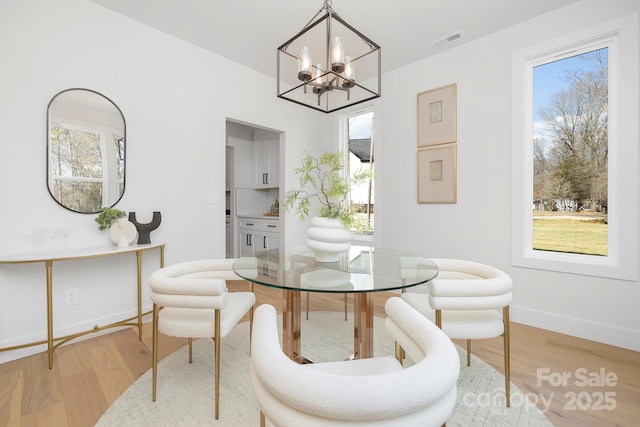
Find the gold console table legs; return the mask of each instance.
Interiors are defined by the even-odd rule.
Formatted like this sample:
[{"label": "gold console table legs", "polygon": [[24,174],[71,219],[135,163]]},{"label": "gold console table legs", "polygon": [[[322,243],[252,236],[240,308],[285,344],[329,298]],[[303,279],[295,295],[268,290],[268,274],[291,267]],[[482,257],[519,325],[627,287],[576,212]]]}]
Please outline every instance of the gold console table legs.
[{"label": "gold console table legs", "polygon": [[[137,326],[139,339],[142,340],[143,317],[152,311],[142,313],[142,253],[148,250],[158,248],[160,252],[160,268],[164,267],[164,243],[154,245],[136,245],[128,250],[106,250],[101,252],[81,253],[74,255],[46,258],[30,258],[2,261],[2,263],[21,263],[44,262],[46,271],[47,326],[47,339],[9,347],[0,348],[0,352],[14,350],[44,344],[46,343],[49,369],[53,369],[54,353],[55,349],[69,341],[84,335],[101,331],[110,328],[126,326]],[[91,329],[73,334],[54,338],[53,305],[53,265],[54,261],[76,260],[126,254],[134,251],[136,255],[137,287],[137,315],[103,326],[96,325]]]}]

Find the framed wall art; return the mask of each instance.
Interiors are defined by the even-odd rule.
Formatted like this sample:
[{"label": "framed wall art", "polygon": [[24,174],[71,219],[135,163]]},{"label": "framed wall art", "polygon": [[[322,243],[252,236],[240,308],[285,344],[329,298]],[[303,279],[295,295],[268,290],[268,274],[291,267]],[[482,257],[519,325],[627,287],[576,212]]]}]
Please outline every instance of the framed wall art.
[{"label": "framed wall art", "polygon": [[456,164],[456,144],[450,144],[438,146],[417,149],[417,199],[418,203],[456,203],[457,199]]},{"label": "framed wall art", "polygon": [[417,146],[421,147],[455,142],[457,137],[456,122],[456,98],[457,86],[456,83],[419,93],[417,97]]}]

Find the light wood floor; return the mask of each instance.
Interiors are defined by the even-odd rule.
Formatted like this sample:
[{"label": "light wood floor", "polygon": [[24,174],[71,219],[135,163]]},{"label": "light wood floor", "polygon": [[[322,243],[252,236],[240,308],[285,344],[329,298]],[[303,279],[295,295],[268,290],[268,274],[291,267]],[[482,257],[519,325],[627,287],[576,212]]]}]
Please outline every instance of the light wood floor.
[{"label": "light wood floor", "polygon": [[[151,324],[145,324],[142,341],[138,340],[137,333],[132,329],[127,329],[62,347],[55,351],[55,366],[51,371],[47,367],[46,352],[0,365],[0,426],[93,426],[107,408],[135,381],[151,367]],[[546,415],[555,426],[640,426],[640,353],[575,338],[535,328],[513,323],[511,343],[512,382],[542,409],[545,402],[552,402]],[[502,339],[473,341],[472,352],[503,373]],[[342,310],[342,298],[325,294],[313,294],[311,298],[311,310]],[[279,308],[281,304],[281,291],[256,286],[258,304],[269,303]],[[584,376],[580,368],[590,378],[602,371],[618,377],[614,386],[610,377],[609,386],[581,385]],[[160,341],[161,359],[184,345],[187,341],[163,336]],[[376,315],[382,316],[384,302],[391,294],[375,294]],[[565,385],[552,384],[544,378],[557,379],[563,372],[572,374]],[[229,289],[247,289],[246,283],[232,282]],[[548,374],[545,378],[537,374],[539,369],[546,369]],[[613,408],[611,410],[595,410],[596,405]],[[518,404],[518,397],[512,396],[513,405]]]}]

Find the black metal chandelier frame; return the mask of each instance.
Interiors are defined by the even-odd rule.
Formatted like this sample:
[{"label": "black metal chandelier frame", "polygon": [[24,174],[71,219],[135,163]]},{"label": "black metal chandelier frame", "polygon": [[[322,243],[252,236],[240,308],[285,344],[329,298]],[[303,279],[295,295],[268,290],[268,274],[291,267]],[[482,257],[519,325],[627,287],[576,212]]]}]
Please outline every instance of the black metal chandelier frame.
[{"label": "black metal chandelier frame", "polygon": [[[381,93],[381,50],[380,46],[342,19],[331,7],[331,0],[325,0],[323,6],[305,26],[302,30],[278,48],[277,74],[278,78],[278,97],[320,111],[328,113],[380,97]],[[370,55],[377,53],[377,91],[366,87],[353,79],[346,78],[343,74],[344,64],[331,64],[332,21],[334,20],[339,23],[353,33],[368,46],[370,50],[352,59],[352,63]],[[281,53],[291,58],[298,60],[298,55],[292,53],[287,50],[291,45],[317,26],[326,21],[326,61],[324,69],[317,69],[316,65],[311,66],[319,73],[312,78],[310,73],[304,74],[298,73],[298,84],[281,92]],[[347,103],[335,107],[329,107],[328,96],[335,91],[345,92]],[[289,96],[295,91],[303,90],[304,94],[308,94],[309,90],[317,97],[317,104],[307,103]],[[367,94],[351,103],[351,91],[354,86],[361,89]],[[324,108],[322,101],[323,94],[327,96]]]}]

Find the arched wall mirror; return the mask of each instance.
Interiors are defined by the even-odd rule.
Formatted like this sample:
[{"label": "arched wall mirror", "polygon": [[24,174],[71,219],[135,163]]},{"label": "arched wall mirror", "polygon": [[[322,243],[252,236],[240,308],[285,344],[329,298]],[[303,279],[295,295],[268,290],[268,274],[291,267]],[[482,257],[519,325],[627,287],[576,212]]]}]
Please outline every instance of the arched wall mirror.
[{"label": "arched wall mirror", "polygon": [[87,213],[99,212],[105,207],[114,206],[121,198],[125,190],[126,128],[124,116],[116,104],[100,93],[87,89],[74,88],[61,91],[53,97],[48,106],[47,113],[47,187],[53,199],[62,206],[74,212]]}]

